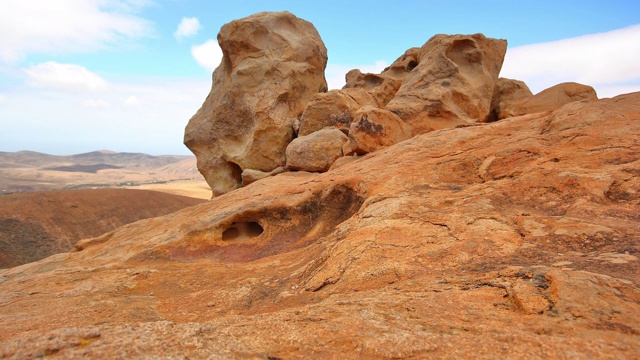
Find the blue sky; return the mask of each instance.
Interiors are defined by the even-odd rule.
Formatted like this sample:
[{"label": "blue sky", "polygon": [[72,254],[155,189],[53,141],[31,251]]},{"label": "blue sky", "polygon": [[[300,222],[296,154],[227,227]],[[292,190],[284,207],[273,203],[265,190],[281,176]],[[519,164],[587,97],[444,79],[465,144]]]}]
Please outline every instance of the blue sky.
[{"label": "blue sky", "polygon": [[58,154],[70,154],[102,149],[159,154],[189,154],[182,142],[184,127],[203,102],[210,89],[211,75],[221,56],[215,40],[220,27],[229,21],[263,11],[287,10],[315,24],[328,50],[329,60],[326,76],[331,88],[339,88],[347,71],[354,68],[377,73],[411,47],[420,46],[436,33],[481,33],[491,37],[508,39],[509,47],[501,75],[526,81],[535,93],[563,81],[575,81],[593,85],[601,98],[640,89],[640,1],[628,1],[463,1],[298,1],[76,0],[0,0],[0,151],[32,150]]}]

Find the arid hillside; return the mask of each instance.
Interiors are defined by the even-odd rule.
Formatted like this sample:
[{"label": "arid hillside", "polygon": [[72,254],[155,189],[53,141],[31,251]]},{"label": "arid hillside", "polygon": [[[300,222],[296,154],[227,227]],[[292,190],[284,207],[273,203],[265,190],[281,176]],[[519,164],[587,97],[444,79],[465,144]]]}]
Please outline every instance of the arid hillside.
[{"label": "arid hillside", "polygon": [[119,153],[108,151],[98,151],[82,154],[66,156],[58,156],[28,151],[18,152],[0,152],[0,194],[31,191],[81,189],[94,188],[129,188],[144,185],[162,185],[161,188],[172,188],[168,184],[206,184],[196,167],[195,158],[190,156],[155,156],[138,153]]},{"label": "arid hillside", "polygon": [[118,189],[97,189],[93,190],[75,190],[19,193],[0,196],[0,269],[35,261],[56,253],[71,251],[78,240],[103,234],[119,227],[139,220],[168,214],[188,206],[200,203],[204,200],[153,191]]}]

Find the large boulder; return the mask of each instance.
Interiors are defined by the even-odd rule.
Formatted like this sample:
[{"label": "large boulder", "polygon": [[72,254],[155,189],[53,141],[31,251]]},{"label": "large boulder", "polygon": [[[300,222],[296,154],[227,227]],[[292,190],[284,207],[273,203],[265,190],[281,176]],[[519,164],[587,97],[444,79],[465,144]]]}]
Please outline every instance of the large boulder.
[{"label": "large boulder", "polygon": [[343,156],[343,146],[348,140],[347,136],[340,130],[336,128],[326,128],[304,136],[294,139],[289,145],[286,150],[286,155],[287,159],[286,164],[287,169],[308,171],[313,172],[324,172],[328,170],[335,160]]},{"label": "large boulder", "polygon": [[590,101],[597,100],[597,95],[594,89],[590,86],[572,82],[561,83],[544,90],[537,94],[523,99],[501,110],[499,118],[503,118],[528,114],[543,112],[557,109],[567,104],[572,102],[585,100]]},{"label": "large boulder", "polygon": [[241,185],[241,175],[244,169],[253,169],[267,172],[285,164],[285,149],[294,137],[293,123],[299,116],[310,99],[318,92],[325,92],[327,88],[324,72],[327,60],[327,51],[315,27],[310,23],[287,12],[263,12],[223,25],[218,36],[218,41],[223,53],[222,62],[213,74],[213,85],[210,93],[202,106],[189,122],[185,130],[184,143],[197,157],[198,168],[212,189],[214,196],[233,190]]},{"label": "large boulder", "polygon": [[305,109],[301,116],[300,121],[299,136],[303,136],[328,127],[335,127],[347,133],[352,122],[356,111],[360,108],[366,105],[374,105],[379,106],[375,99],[366,90],[359,88],[350,88],[352,89],[332,90],[326,93],[319,93],[314,96]]},{"label": "large boulder", "polygon": [[403,77],[402,86],[385,108],[395,113],[412,127],[414,135],[438,129],[485,121],[489,116],[491,101],[506,50],[507,41],[488,38],[481,34],[473,35],[435,35],[418,50],[410,49],[411,54],[407,54],[396,61],[402,66],[392,67],[382,74],[396,72]]},{"label": "large boulder", "polygon": [[365,106],[356,112],[355,120],[351,125],[349,133],[349,141],[350,147],[355,153],[360,155],[375,151],[395,144],[405,140],[411,137],[411,129],[395,114],[387,110],[376,108],[372,106]]},{"label": "large boulder", "polygon": [[496,84],[491,104],[491,112],[488,121],[494,121],[502,119],[506,117],[504,111],[506,109],[512,107],[519,102],[532,96],[533,94],[525,83],[522,81],[505,78],[499,78]]}]

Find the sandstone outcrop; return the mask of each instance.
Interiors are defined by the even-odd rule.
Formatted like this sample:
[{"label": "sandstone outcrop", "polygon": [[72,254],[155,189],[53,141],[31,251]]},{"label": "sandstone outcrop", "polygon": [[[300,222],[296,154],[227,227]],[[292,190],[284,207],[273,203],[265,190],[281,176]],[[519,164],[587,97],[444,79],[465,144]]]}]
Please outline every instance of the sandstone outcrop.
[{"label": "sandstone outcrop", "polygon": [[566,83],[561,83],[544,90],[537,94],[529,97],[524,98],[502,109],[499,114],[499,119],[516,116],[554,110],[566,104],[577,101],[590,101],[597,100],[597,95],[594,89],[590,86],[580,84],[571,82]]},{"label": "sandstone outcrop", "polygon": [[354,117],[355,112],[360,108],[367,105],[372,105],[379,106],[376,101],[365,89],[355,88],[354,89],[332,90],[326,93],[320,93],[315,95],[308,104],[301,116],[298,136],[303,136],[328,127],[335,127],[341,130],[347,134]]},{"label": "sandstone outcrop", "polygon": [[496,84],[491,103],[491,111],[488,120],[490,121],[494,121],[508,117],[508,114],[505,109],[512,107],[519,102],[532,96],[534,96],[526,84],[522,81],[504,78],[499,78]]},{"label": "sandstone outcrop", "polygon": [[507,47],[506,41],[487,38],[481,34],[473,35],[435,35],[419,50],[419,56],[415,56],[409,63],[411,70],[403,79],[402,86],[385,108],[395,113],[412,127],[414,135],[445,128],[485,121],[489,116],[492,97]]},{"label": "sandstone outcrop", "polygon": [[136,357],[243,358],[635,358],[640,352],[640,217],[640,144],[640,92],[591,102],[574,102],[554,111],[510,118],[486,124],[431,132],[356,159],[327,173],[287,172],[168,216],[141,221],[87,242],[82,251],[55,255],[38,262],[0,271],[0,358],[30,358],[52,354],[62,358],[132,358]]},{"label": "sandstone outcrop", "polygon": [[349,134],[349,145],[351,150],[360,156],[398,143],[411,137],[411,129],[396,115],[390,111],[381,109],[371,106],[365,106],[357,111],[353,122],[350,127]]},{"label": "sandstone outcrop", "polygon": [[222,62],[214,72],[211,92],[200,109],[191,119],[185,130],[184,143],[196,155],[199,169],[216,196],[241,186],[241,174],[246,168],[267,172],[285,164],[285,149],[294,136],[293,124],[315,93],[327,91],[324,71],[327,60],[327,51],[318,33],[312,24],[287,12],[261,13],[226,24],[220,30],[218,41],[223,52]]},{"label": "sandstone outcrop", "polygon": [[348,141],[348,137],[340,130],[336,128],[326,128],[295,139],[290,143],[286,150],[286,169],[299,170],[314,172],[323,172],[328,170],[335,160],[343,156],[343,145]]}]

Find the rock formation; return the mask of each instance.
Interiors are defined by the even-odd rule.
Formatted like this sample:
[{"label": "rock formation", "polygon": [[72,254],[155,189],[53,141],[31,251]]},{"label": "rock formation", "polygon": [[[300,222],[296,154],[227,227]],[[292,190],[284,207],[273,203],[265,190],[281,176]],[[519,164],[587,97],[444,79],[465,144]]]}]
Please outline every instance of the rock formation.
[{"label": "rock formation", "polygon": [[[274,28],[296,38],[313,27],[287,13],[259,15],[224,26],[220,36],[226,58],[214,74],[214,90],[187,128],[185,140],[198,156],[200,167],[216,194],[233,189],[242,181],[249,185],[169,216],[140,221],[99,237],[81,240],[73,251],[0,272],[0,357],[31,358],[54,354],[66,358],[192,357],[197,358],[633,358],[640,354],[640,194],[640,92],[597,101],[581,88],[566,84],[527,98],[526,86],[513,80],[497,80],[507,42],[478,35],[435,36],[421,48],[412,48],[379,75],[349,71],[346,89],[313,96],[325,85],[315,72],[326,62],[320,41],[311,41],[311,47],[290,46]],[[484,123],[515,107],[532,113]],[[282,149],[257,156],[259,144],[283,144]],[[288,62],[278,55],[287,53],[296,59]],[[286,156],[286,168],[303,171],[280,172]],[[575,101],[583,95],[592,101]]]},{"label": "rock formation", "polygon": [[287,12],[261,13],[223,25],[218,36],[218,41],[223,52],[222,62],[214,72],[212,89],[204,103],[185,128],[184,144],[197,156],[199,170],[210,185],[215,196],[240,187],[242,170],[251,169],[267,172],[285,164],[285,149],[294,136],[293,124],[313,95],[327,90],[324,72],[327,60],[327,51],[318,33],[312,24]]},{"label": "rock formation", "polygon": [[534,95],[523,81],[504,78],[499,78],[496,84],[491,103],[491,112],[487,120],[494,121],[508,117],[507,113],[505,109],[512,107],[517,103]]},{"label": "rock formation", "polygon": [[53,354],[62,358],[133,358],[137,357],[242,358],[635,358],[640,352],[640,218],[640,144],[640,92],[591,102],[574,102],[554,111],[516,117],[477,126],[447,129],[424,134],[356,159],[325,173],[288,172],[273,176],[169,216],[141,221],[100,237],[81,242],[78,252],[59,254],[35,263],[0,271],[0,357],[25,359]]},{"label": "rock formation", "polygon": [[315,172],[323,172],[328,170],[335,160],[343,156],[343,146],[348,140],[347,136],[340,130],[336,128],[326,128],[295,139],[290,143],[286,150],[286,168],[294,170],[301,170]]},{"label": "rock formation", "polygon": [[322,93],[316,94],[308,104],[301,116],[300,123],[299,136],[307,135],[327,127],[335,127],[343,131],[348,135],[349,128],[353,120],[355,112],[360,108],[364,106],[371,105],[379,106],[375,99],[366,90],[359,88],[352,89],[332,90],[326,93]]},{"label": "rock formation", "polygon": [[501,110],[498,117],[500,119],[539,112],[554,110],[566,104],[577,101],[592,101],[598,99],[595,90],[590,86],[570,82],[555,85],[535,95],[520,99],[519,101],[515,102]]},{"label": "rock formation", "polygon": [[415,67],[406,75],[400,88],[391,101],[387,104],[386,109],[395,113],[413,128],[413,134],[420,134],[434,130],[485,121],[489,116],[491,100],[507,47],[506,41],[486,38],[482,34],[449,36],[437,35],[430,39],[420,50],[419,58],[415,60]]},{"label": "rock formation", "polygon": [[390,111],[381,109],[371,106],[365,106],[357,111],[353,122],[350,127],[349,134],[350,150],[360,155],[372,152],[398,143],[411,137],[411,128],[407,125],[396,115]]}]

